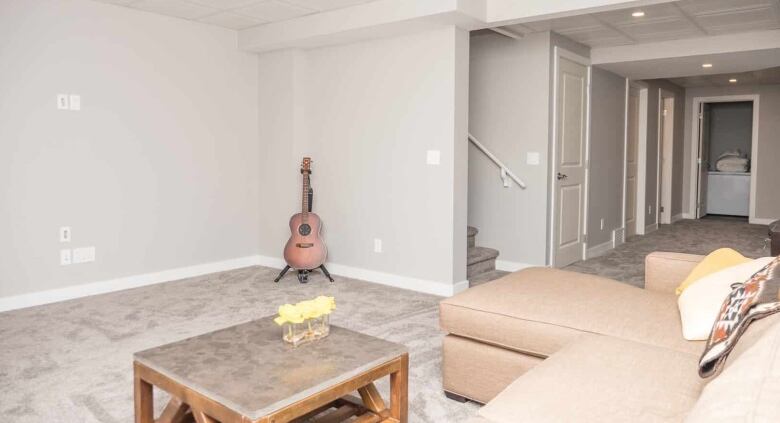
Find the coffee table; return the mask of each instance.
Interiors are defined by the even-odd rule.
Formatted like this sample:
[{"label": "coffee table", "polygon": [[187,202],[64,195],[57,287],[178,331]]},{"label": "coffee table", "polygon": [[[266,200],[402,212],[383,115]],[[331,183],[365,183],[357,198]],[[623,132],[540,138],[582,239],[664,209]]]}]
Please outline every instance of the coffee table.
[{"label": "coffee table", "polygon": [[[330,335],[323,339],[294,348],[281,341],[281,328],[268,317],[143,351],[134,355],[135,423],[171,423],[193,421],[200,423],[298,422],[316,418],[312,421],[337,422],[357,415],[357,422],[407,422],[408,352],[404,346],[336,326],[331,326]],[[153,415],[153,386],[171,394],[171,399],[157,420]],[[386,405],[373,382],[389,375],[391,391],[390,406]],[[361,398],[349,395],[357,390]]]}]

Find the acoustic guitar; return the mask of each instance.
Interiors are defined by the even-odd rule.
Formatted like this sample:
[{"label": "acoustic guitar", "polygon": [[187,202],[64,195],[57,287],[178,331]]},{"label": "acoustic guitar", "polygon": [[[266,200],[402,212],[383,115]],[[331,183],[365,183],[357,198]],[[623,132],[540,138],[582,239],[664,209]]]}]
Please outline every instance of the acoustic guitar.
[{"label": "acoustic guitar", "polygon": [[291,217],[289,224],[291,235],[284,249],[284,258],[290,267],[297,270],[309,270],[321,267],[327,258],[327,248],[320,236],[321,226],[321,219],[317,214],[310,212],[310,185],[311,161],[310,157],[304,157],[301,166],[301,172],[303,176],[302,199],[302,211]]}]

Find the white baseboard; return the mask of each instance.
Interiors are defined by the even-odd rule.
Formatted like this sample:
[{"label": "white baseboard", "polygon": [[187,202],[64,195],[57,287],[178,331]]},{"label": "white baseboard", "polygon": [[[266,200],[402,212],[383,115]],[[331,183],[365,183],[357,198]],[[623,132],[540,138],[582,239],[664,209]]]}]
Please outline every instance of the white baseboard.
[{"label": "white baseboard", "polygon": [[691,213],[682,213],[682,218],[685,219],[696,219],[695,215]]},{"label": "white baseboard", "polygon": [[162,271],[95,282],[62,288],[36,292],[8,297],[0,298],[0,312],[40,305],[123,290],[192,277],[218,272],[258,265],[258,255],[239,258],[203,264],[170,269]]},{"label": "white baseboard", "polygon": [[671,222],[672,224],[681,220],[685,218],[683,213],[681,213],[671,217]]},{"label": "white baseboard", "polygon": [[[453,284],[421,279],[366,269],[336,263],[328,262],[326,266],[331,274],[380,284],[425,293],[442,296],[451,296],[459,292],[468,288],[468,280],[462,281]],[[280,258],[275,258],[261,255],[257,264],[264,266],[276,268],[284,268],[285,262]]]},{"label": "white baseboard", "polygon": [[[280,258],[256,255],[216,262],[165,270],[163,271],[124,277],[56,289],[0,298],[0,312],[24,308],[84,297],[129,289],[214,273],[257,265],[282,269],[286,263]],[[327,267],[332,274],[440,296],[451,296],[468,288],[469,284],[468,280],[460,281],[454,284],[421,279],[381,272],[328,262]]]},{"label": "white baseboard", "polygon": [[655,224],[647,225],[645,228],[644,234],[646,235],[655,231],[658,230],[659,226],[657,223],[653,223]]},{"label": "white baseboard", "polygon": [[594,258],[603,255],[614,248],[614,244],[612,240],[591,247],[586,250],[586,259]]},{"label": "white baseboard", "polygon": [[497,270],[512,272],[518,271],[526,268],[533,267],[538,267],[543,265],[531,265],[533,264],[515,262],[502,260],[496,260],[495,266]]},{"label": "white baseboard", "polygon": [[750,218],[749,221],[750,224],[768,225],[778,220],[779,219],[767,218]]}]

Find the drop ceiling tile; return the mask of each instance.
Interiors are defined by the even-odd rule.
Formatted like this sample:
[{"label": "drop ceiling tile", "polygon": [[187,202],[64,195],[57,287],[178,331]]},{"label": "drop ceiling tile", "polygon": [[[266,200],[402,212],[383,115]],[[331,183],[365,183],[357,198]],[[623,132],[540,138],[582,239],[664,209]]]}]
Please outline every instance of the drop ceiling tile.
[{"label": "drop ceiling tile", "polygon": [[744,9],[748,9],[756,7],[767,7],[771,6],[773,0],[685,0],[678,2],[680,7],[688,13],[695,15],[710,13],[719,13]]},{"label": "drop ceiling tile", "polygon": [[240,15],[230,12],[219,12],[219,13],[199,19],[200,22],[206,23],[232,29],[243,29],[258,25],[266,22],[259,19]]},{"label": "drop ceiling tile", "polygon": [[247,7],[236,9],[234,12],[239,14],[261,19],[269,22],[285,20],[317,12],[315,10],[304,8],[281,2],[277,0],[267,0]]},{"label": "drop ceiling tile", "polygon": [[743,9],[739,11],[716,13],[702,14],[697,16],[697,21],[709,31],[715,33],[747,31],[764,30],[780,28],[780,20],[778,20],[772,8],[757,7],[750,9]]},{"label": "drop ceiling tile", "polygon": [[550,30],[561,32],[561,31],[574,30],[580,30],[597,29],[602,27],[598,20],[589,15],[582,15],[578,16],[575,16],[557,19],[552,20],[550,24]]},{"label": "drop ceiling tile", "polygon": [[[656,21],[657,20],[667,20],[681,17],[679,10],[673,4],[664,3],[650,6],[634,8],[598,13],[598,18],[607,23],[617,26],[638,24]],[[640,10],[646,14],[641,17],[633,17],[631,13]]]},{"label": "drop ceiling tile", "polygon": [[129,7],[151,12],[187,19],[196,19],[217,12],[215,9],[179,0],[140,0],[129,5]]},{"label": "drop ceiling tile", "polygon": [[619,28],[630,36],[639,40],[659,41],[664,40],[675,39],[680,37],[701,35],[699,31],[685,19],[672,18],[664,20],[647,21],[630,25],[623,25]]},{"label": "drop ceiling tile", "polygon": [[229,10],[252,5],[260,2],[263,0],[186,0],[189,2],[221,10]]},{"label": "drop ceiling tile", "polygon": [[375,0],[283,0],[287,3],[310,9],[321,11],[332,10],[368,3]]}]

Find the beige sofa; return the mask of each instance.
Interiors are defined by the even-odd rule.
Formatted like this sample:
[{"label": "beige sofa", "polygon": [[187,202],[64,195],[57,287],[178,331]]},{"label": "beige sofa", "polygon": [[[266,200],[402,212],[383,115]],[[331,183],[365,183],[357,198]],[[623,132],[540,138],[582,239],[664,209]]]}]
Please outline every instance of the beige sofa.
[{"label": "beige sofa", "polygon": [[[475,421],[506,422],[598,422],[623,421],[672,422],[700,416],[700,421],[718,421],[712,414],[724,413],[725,404],[734,404],[717,397],[724,390],[734,390],[744,384],[738,378],[759,377],[767,373],[760,363],[754,363],[744,353],[760,341],[763,349],[751,353],[773,358],[771,349],[780,349],[780,325],[774,316],[753,324],[733,352],[723,373],[716,378],[737,378],[708,396],[701,394],[708,382],[697,375],[697,361],[704,347],[704,341],[683,340],[674,289],[703,257],[694,255],[656,252],[647,256],[645,290],[601,277],[546,268],[532,268],[513,273],[493,282],[475,287],[441,302],[440,325],[448,333],[443,344],[443,387],[448,397],[457,400],[469,399],[486,404]],[[775,405],[758,407],[757,416],[770,416],[766,421],[780,421],[780,357],[776,364],[777,378],[770,383],[774,393],[748,396],[749,401],[769,396]],[[730,374],[729,367],[739,367]],[[758,418],[744,421],[765,421]]]}]

